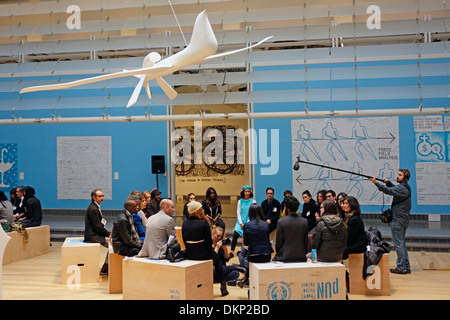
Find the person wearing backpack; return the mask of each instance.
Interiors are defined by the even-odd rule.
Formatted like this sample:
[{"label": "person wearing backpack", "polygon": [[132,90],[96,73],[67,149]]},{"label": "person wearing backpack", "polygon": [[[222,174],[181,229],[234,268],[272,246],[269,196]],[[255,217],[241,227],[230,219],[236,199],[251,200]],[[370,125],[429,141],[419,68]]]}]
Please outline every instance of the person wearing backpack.
[{"label": "person wearing backpack", "polygon": [[393,216],[391,223],[392,238],[397,255],[396,268],[390,269],[390,272],[398,274],[407,274],[411,273],[409,258],[405,240],[406,231],[409,225],[411,205],[411,189],[408,183],[411,175],[408,169],[398,169],[397,185],[395,185],[387,179],[382,180],[385,184],[378,182],[373,176],[369,180],[375,184],[380,191],[388,195],[392,195],[393,197],[391,208]]}]

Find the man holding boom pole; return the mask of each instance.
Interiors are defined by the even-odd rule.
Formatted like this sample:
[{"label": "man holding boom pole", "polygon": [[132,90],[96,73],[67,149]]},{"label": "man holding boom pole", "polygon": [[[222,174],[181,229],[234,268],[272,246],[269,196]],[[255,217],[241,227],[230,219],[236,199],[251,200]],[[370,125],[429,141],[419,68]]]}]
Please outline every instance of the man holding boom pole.
[{"label": "man holding boom pole", "polygon": [[381,192],[393,196],[393,200],[391,206],[393,216],[391,226],[392,237],[395,249],[397,253],[397,267],[389,270],[393,273],[400,274],[407,274],[411,272],[408,253],[405,241],[405,235],[409,224],[411,205],[411,189],[407,181],[410,179],[410,173],[408,169],[399,169],[397,179],[397,185],[395,185],[387,179],[383,179],[384,184],[377,182],[374,176],[368,179],[375,184]]}]

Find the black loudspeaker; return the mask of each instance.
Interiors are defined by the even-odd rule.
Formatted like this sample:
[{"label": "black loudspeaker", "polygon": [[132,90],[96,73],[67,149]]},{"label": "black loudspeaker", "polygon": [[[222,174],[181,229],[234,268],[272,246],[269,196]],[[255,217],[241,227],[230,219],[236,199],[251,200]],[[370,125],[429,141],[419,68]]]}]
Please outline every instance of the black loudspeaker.
[{"label": "black loudspeaker", "polygon": [[165,159],[164,155],[153,155],[151,156],[152,166],[152,174],[164,174],[165,172]]}]

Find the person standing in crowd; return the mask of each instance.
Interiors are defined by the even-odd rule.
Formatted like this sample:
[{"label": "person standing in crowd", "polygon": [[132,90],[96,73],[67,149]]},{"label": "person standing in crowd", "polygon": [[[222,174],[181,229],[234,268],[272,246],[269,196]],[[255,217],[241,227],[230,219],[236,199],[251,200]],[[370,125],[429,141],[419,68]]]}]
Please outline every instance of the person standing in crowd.
[{"label": "person standing in crowd", "polygon": [[346,197],[347,199],[348,195],[344,192],[340,192],[337,196],[336,200],[338,205],[338,209],[339,217],[344,220],[345,218],[345,212],[343,209],[343,204]]},{"label": "person standing in crowd", "polygon": [[343,255],[347,245],[347,232],[345,224],[338,214],[338,206],[334,200],[325,200],[321,205],[320,209],[321,215],[321,219],[316,223],[315,232],[313,236],[313,241],[312,248],[317,250],[317,257],[318,261],[327,262],[338,262],[343,259]]},{"label": "person standing in crowd", "polygon": [[265,215],[265,220],[269,225],[269,233],[272,233],[277,227],[277,223],[280,217],[281,210],[281,206],[280,202],[276,199],[274,197],[274,190],[271,186],[266,189],[266,195],[267,199],[266,199],[261,203],[261,207],[263,211],[264,217]]},{"label": "person standing in crowd", "polygon": [[148,257],[151,259],[158,259],[156,260],[166,259],[167,248],[176,237],[175,226],[175,222],[172,216],[175,211],[173,200],[168,199],[163,199],[160,203],[160,212],[150,216],[147,222],[146,234],[143,246],[138,255],[141,256]]},{"label": "person standing in crowd", "polygon": [[240,192],[241,199],[239,199],[237,206],[237,220],[233,232],[233,236],[231,244],[230,253],[233,257],[235,248],[236,247],[238,238],[243,235],[243,230],[244,224],[249,221],[248,211],[250,207],[250,205],[256,202],[253,198],[252,188],[248,185],[246,185],[241,188],[241,194]]},{"label": "person standing in crowd", "polygon": [[225,224],[221,217],[222,215],[222,210],[221,203],[219,199],[216,191],[213,187],[209,187],[206,192],[206,198],[202,201],[202,205],[205,215],[209,221],[210,227],[215,225],[220,226],[225,231]]},{"label": "person standing in crowd", "polygon": [[336,201],[336,194],[334,190],[330,190],[326,191],[326,194],[325,199],[328,200]]},{"label": "person standing in crowd", "polygon": [[285,209],[284,199],[288,196],[293,196],[292,191],[288,190],[285,190],[283,194],[283,198],[284,197],[282,202],[281,203],[281,210],[280,217],[284,217],[286,216]]},{"label": "person standing in crowd", "polygon": [[304,202],[302,210],[302,214],[301,216],[307,220],[308,224],[308,232],[309,232],[315,227],[316,223],[316,214],[320,212],[319,208],[316,203],[316,202],[312,197],[309,191],[310,190],[305,190],[302,195]]},{"label": "person standing in crowd", "polygon": [[161,191],[155,188],[150,192],[151,196],[151,199],[148,205],[147,216],[147,218],[159,212],[160,210],[161,195]]},{"label": "person standing in crowd", "polygon": [[409,169],[399,169],[397,177],[397,185],[395,185],[387,179],[383,179],[384,185],[380,182],[377,182],[374,177],[370,178],[370,181],[374,183],[381,192],[393,196],[391,207],[393,218],[390,224],[394,246],[397,254],[396,268],[390,269],[391,273],[402,274],[407,274],[411,272],[409,257],[405,240],[406,231],[409,225],[411,206],[411,189],[408,183],[411,176]]},{"label": "person standing in crowd", "polygon": [[140,204],[136,201],[131,199],[127,199],[124,204],[124,209],[122,213],[120,213],[113,225],[111,237],[112,245],[114,252],[124,256],[136,256],[140,251],[142,247],[142,240],[139,239],[138,233],[136,229],[132,214],[137,213],[140,209]]},{"label": "person standing in crowd", "polygon": [[299,205],[299,201],[294,196],[287,196],[285,199],[285,204],[286,216],[280,219],[278,223],[278,228],[276,238],[276,243],[275,247],[276,251],[276,255],[273,259],[274,261],[293,262],[305,262],[306,258],[308,241],[308,223],[306,219],[298,215],[297,212]]},{"label": "person standing in crowd", "polygon": [[343,208],[346,214],[345,218],[345,222],[347,226],[347,246],[342,259],[348,259],[348,254],[355,253],[363,253],[367,250],[367,246],[368,242],[363,221],[361,217],[361,212],[359,203],[357,199],[352,196],[348,196],[344,201]]},{"label": "person standing in crowd", "polygon": [[10,226],[14,221],[13,212],[13,208],[12,204],[7,198],[3,191],[0,190],[0,220],[6,220]]},{"label": "person standing in crowd", "polygon": [[186,197],[186,201],[187,201],[183,207],[183,221],[186,221],[184,220],[189,219],[190,213],[189,215],[188,207],[187,207],[190,202],[195,201],[196,201],[196,195],[193,193],[188,193]]}]

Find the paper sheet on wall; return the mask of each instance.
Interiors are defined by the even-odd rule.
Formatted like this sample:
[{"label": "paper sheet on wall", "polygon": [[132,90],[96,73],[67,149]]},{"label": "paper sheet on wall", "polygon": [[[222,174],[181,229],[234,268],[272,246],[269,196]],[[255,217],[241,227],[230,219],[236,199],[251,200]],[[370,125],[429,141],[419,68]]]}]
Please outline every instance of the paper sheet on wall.
[{"label": "paper sheet on wall", "polygon": [[417,197],[417,203],[420,205],[450,205],[450,117],[446,117],[441,115],[435,116],[414,116],[414,122],[416,173]]},{"label": "paper sheet on wall", "polygon": [[112,199],[112,167],[111,140],[111,136],[90,136],[86,137],[57,137],[57,171],[58,199],[90,199],[90,192],[95,189],[101,189],[105,195],[105,199]]},{"label": "paper sheet on wall", "polygon": [[[291,120],[292,142],[292,163],[296,163],[296,157],[300,155],[301,160],[357,173],[395,181],[399,163],[398,122],[398,117],[373,117],[369,118],[339,118]],[[318,191],[322,189],[335,191],[336,193],[343,192],[356,197],[362,205],[380,205],[383,201],[383,195],[367,178],[307,164],[301,164],[299,171],[293,171],[293,192],[296,197],[300,197],[304,190],[309,190],[315,200]],[[390,204],[390,197],[384,196],[385,204]]]}]

